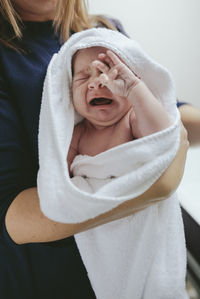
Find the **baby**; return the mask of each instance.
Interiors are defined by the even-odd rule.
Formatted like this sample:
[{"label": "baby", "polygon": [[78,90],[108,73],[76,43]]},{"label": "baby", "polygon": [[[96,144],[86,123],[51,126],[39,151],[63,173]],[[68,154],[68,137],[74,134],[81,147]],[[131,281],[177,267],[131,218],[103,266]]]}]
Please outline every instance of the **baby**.
[{"label": "baby", "polygon": [[67,159],[69,168],[76,155],[85,155],[94,156],[111,148],[134,139],[143,137],[164,129],[170,126],[170,117],[160,102],[155,97],[141,79],[112,51],[102,47],[92,47],[77,51],[73,58],[72,66],[73,70],[73,78],[72,87],[73,103],[76,110],[85,119],[75,126]]}]

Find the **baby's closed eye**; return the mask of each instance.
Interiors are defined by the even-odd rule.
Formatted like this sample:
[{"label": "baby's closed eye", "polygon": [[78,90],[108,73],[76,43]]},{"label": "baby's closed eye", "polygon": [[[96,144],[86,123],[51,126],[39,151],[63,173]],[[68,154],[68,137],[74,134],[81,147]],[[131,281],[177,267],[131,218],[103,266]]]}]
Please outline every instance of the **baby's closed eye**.
[{"label": "baby's closed eye", "polygon": [[89,76],[84,76],[79,78],[78,78],[74,81],[80,81],[85,80],[89,78]]},{"label": "baby's closed eye", "polygon": [[90,76],[88,74],[84,74],[80,76],[78,76],[73,78],[73,83],[79,83],[77,84],[81,83],[80,84],[84,82],[89,79]]}]

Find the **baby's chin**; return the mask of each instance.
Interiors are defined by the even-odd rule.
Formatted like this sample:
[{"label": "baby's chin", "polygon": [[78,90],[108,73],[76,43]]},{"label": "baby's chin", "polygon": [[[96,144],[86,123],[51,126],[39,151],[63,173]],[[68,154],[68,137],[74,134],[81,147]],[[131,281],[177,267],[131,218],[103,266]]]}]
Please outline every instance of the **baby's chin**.
[{"label": "baby's chin", "polygon": [[87,118],[86,121],[89,125],[89,123],[94,127],[103,128],[110,127],[116,125],[119,121],[121,119],[127,114],[127,111],[123,112],[125,113],[113,115],[109,115],[105,113],[100,113],[102,114],[95,117]]}]

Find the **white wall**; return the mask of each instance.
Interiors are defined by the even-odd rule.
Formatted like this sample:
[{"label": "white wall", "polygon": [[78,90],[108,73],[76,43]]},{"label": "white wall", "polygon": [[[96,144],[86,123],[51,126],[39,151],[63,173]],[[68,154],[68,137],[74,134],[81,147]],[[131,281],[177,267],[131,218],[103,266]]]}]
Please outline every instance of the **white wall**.
[{"label": "white wall", "polygon": [[177,91],[177,95],[181,100],[189,102],[200,108],[200,19],[199,15],[200,9],[200,0],[125,0],[121,1],[113,0],[88,0],[90,12],[96,14],[105,14],[119,19],[122,23],[129,36],[137,40],[149,55],[157,61],[169,69],[175,80]]}]

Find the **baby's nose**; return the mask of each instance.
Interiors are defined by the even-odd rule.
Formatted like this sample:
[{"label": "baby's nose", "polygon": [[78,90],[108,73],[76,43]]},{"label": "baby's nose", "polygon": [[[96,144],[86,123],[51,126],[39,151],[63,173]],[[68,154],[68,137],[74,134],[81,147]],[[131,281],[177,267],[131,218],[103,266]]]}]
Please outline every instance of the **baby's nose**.
[{"label": "baby's nose", "polygon": [[100,82],[99,78],[95,78],[91,79],[91,80],[88,85],[88,89],[91,90],[96,90],[102,87],[102,83]]},{"label": "baby's nose", "polygon": [[88,83],[88,89],[90,90],[95,89],[95,90],[102,87],[102,85],[100,79],[101,72],[92,64],[95,62],[92,62],[90,66],[91,70],[91,75],[90,79]]}]

